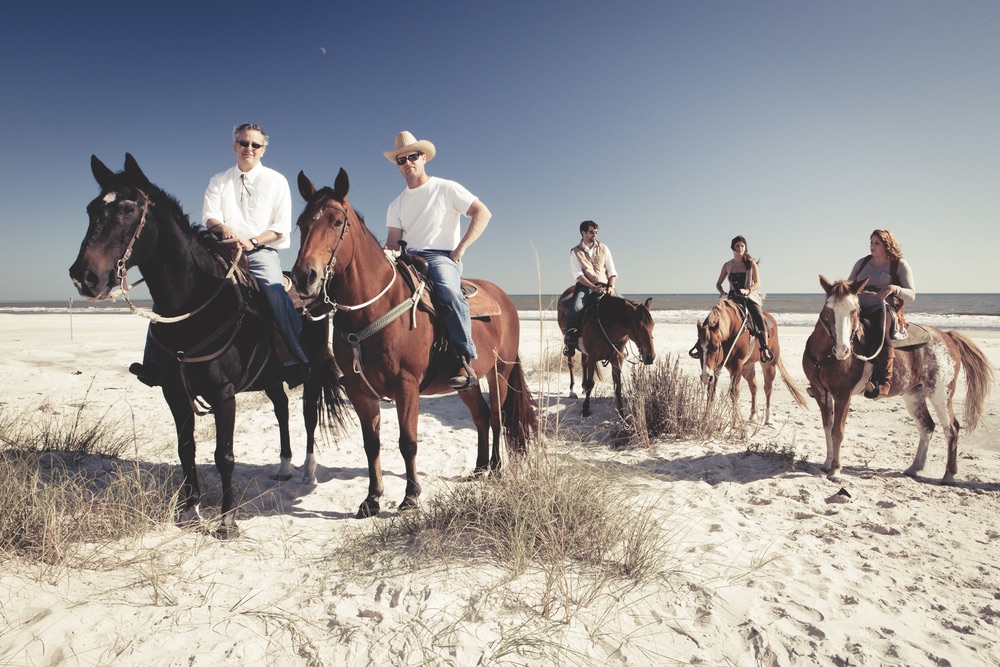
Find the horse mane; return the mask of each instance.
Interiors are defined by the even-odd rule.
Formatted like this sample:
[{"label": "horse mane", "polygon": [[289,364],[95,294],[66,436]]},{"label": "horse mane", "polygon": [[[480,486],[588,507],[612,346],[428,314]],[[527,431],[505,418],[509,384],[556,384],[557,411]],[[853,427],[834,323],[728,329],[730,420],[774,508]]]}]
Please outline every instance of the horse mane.
[{"label": "horse mane", "polygon": [[718,303],[714,305],[706,319],[704,324],[712,328],[718,328],[729,323],[730,319],[730,310],[726,305],[728,300],[722,297]]},{"label": "horse mane", "polygon": [[840,279],[831,284],[829,296],[833,297],[838,301],[846,298],[852,294],[851,287],[851,283],[845,279]]}]

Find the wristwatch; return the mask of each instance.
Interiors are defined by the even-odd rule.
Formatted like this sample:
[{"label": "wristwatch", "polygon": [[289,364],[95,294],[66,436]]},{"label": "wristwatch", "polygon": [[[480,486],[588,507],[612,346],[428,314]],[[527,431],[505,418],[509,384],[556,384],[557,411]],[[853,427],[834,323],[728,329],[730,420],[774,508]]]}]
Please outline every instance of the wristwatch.
[{"label": "wristwatch", "polygon": [[256,237],[249,239],[252,244],[254,249],[256,249],[259,247],[259,243],[258,239]]}]

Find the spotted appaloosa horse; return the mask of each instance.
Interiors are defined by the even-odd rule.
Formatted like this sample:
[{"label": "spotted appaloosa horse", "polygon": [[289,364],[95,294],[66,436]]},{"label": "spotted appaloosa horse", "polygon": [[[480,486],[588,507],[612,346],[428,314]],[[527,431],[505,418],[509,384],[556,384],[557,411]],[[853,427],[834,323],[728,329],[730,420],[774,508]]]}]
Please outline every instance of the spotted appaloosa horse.
[{"label": "spotted appaloosa horse", "polygon": [[[420,396],[453,393],[447,379],[459,371],[457,355],[438,353],[441,364],[431,364],[431,350],[436,338],[435,316],[411,302],[421,300],[348,201],[348,174],[341,168],[333,186],[317,190],[303,172],[298,173],[298,188],[307,205],[298,220],[302,243],[291,276],[302,298],[327,304],[334,327],[333,347],[337,360],[346,371],[342,382],[360,421],[369,469],[369,492],[358,511],[359,518],[378,515],[384,490],[380,456],[381,397],[395,401],[399,425],[399,448],[405,462],[406,490],[400,509],[415,507],[421,491],[416,466]],[[488,405],[478,384],[458,394],[470,412],[478,434],[477,473],[487,473],[501,468],[500,436],[502,431],[511,450],[523,453],[537,430],[537,418],[519,357],[519,318],[514,304],[498,286],[483,280],[468,280],[479,289],[479,296],[469,298],[473,313],[472,332],[478,356],[471,364],[478,377],[487,379],[491,399]],[[477,315],[483,302],[491,304],[489,315]]]},{"label": "spotted appaloosa horse", "polygon": [[[953,399],[960,369],[964,368],[967,385],[964,414],[966,429],[971,432],[978,426],[986,397],[991,389],[993,370],[983,352],[961,333],[924,327],[928,335],[927,343],[897,348],[895,353],[894,376],[889,397],[901,396],[919,431],[919,440],[914,461],[904,472],[913,478],[925,465],[928,447],[935,425],[927,406],[929,401],[943,427],[948,446],[947,465],[942,484],[952,484],[957,470],[957,445],[960,428],[953,409]],[[866,350],[858,296],[868,282],[828,281],[822,274],[819,278],[827,299],[804,349],[802,365],[810,384],[807,391],[819,405],[826,437],[827,453],[823,467],[831,481],[839,482],[842,468],[840,454],[851,397],[863,390],[873,368],[863,355]]]},{"label": "spotted appaloosa horse", "polygon": [[[637,347],[642,364],[651,365],[655,359],[653,332],[654,323],[650,312],[653,300],[649,298],[641,305],[618,296],[602,295],[592,304],[588,306],[581,322],[578,346],[581,353],[582,385],[585,395],[582,413],[584,417],[591,416],[590,399],[599,362],[611,364],[616,408],[620,416],[623,409],[623,401],[621,391],[621,374],[622,364],[625,359],[625,347],[630,339]],[[557,318],[561,332],[565,335],[567,314],[575,287],[570,286],[560,297],[557,309]],[[574,383],[574,356],[566,358],[570,376],[570,389],[571,395]]]},{"label": "spotted appaloosa horse", "polygon": [[730,374],[729,394],[735,408],[738,404],[741,377],[746,379],[751,397],[751,420],[757,415],[757,398],[756,365],[760,363],[764,381],[765,404],[764,423],[770,425],[770,407],[773,382],[777,371],[796,402],[802,407],[807,407],[805,398],[786,370],[781,359],[777,325],[772,315],[764,311],[763,318],[770,331],[769,346],[775,359],[767,364],[761,361],[758,341],[749,331],[745,314],[729,299],[723,298],[712,309],[704,322],[697,322],[698,341],[688,354],[701,362],[701,381],[707,385],[709,403],[713,400],[719,375],[724,367]]}]

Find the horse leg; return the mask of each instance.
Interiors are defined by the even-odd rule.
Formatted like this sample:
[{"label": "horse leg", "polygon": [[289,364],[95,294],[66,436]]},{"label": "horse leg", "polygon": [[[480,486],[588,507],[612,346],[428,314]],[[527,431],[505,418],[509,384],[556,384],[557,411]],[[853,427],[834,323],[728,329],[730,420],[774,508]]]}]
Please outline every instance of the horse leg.
[{"label": "horse leg", "polygon": [[191,526],[200,521],[200,499],[201,495],[195,463],[196,446],[194,438],[194,413],[185,393],[182,389],[164,387],[162,392],[173,417],[178,440],[178,451],[182,472],[182,482],[179,494],[177,522],[179,526]]},{"label": "horse leg", "polygon": [[356,518],[368,518],[377,516],[380,510],[380,501],[384,491],[380,457],[380,421],[381,417],[379,401],[365,397],[358,398],[352,397],[351,400],[359,420],[362,432],[364,447],[369,469],[369,484],[368,495],[359,507]]},{"label": "horse leg", "polygon": [[330,318],[314,321],[309,318],[304,318],[300,342],[310,361],[310,375],[303,384],[302,404],[303,418],[306,434],[306,455],[303,465],[302,485],[315,485],[317,464],[314,452],[316,431],[319,424],[320,412],[322,408],[323,392],[328,362],[332,361],[329,350]]},{"label": "horse leg", "polygon": [[288,399],[282,384],[277,384],[265,389],[265,393],[272,402],[273,410],[278,422],[280,442],[280,458],[279,469],[273,479],[280,481],[288,481],[291,477],[291,453],[289,429],[289,414]]},{"label": "horse leg", "polygon": [[925,467],[929,444],[935,428],[935,423],[932,418],[927,407],[925,398],[921,395],[908,393],[903,396],[905,404],[909,413],[914,420],[919,433],[919,438],[914,461],[904,472],[907,476],[914,477]]},{"label": "horse leg", "polygon": [[833,454],[833,401],[829,392],[816,388],[811,385],[807,388],[807,393],[814,398],[819,408],[825,437],[826,449],[826,457],[823,464],[820,467],[823,472],[828,472],[832,464]]},{"label": "horse leg", "polygon": [[[459,397],[469,410],[477,431],[477,460],[473,475],[487,474],[492,466],[490,451],[490,435],[493,424],[492,411],[483,396],[481,389],[474,387],[468,391],[459,392]],[[495,400],[496,392],[496,379],[494,373],[490,373],[488,382],[490,387],[492,403],[498,405]],[[495,439],[499,437],[499,420],[497,417],[494,435]],[[499,460],[496,465],[499,467]]]},{"label": "horse leg", "polygon": [[506,403],[508,393],[510,389],[510,382],[509,378],[512,371],[509,366],[504,369],[507,375],[503,375],[501,369],[495,364],[489,376],[488,381],[490,395],[489,410],[489,418],[492,435],[492,444],[489,467],[492,472],[499,472],[502,467],[502,451],[503,407]]},{"label": "horse leg", "polygon": [[582,417],[591,417],[590,402],[591,393],[594,387],[594,378],[596,366],[596,360],[592,362],[590,356],[585,354],[581,354],[582,380],[582,387],[585,393],[585,398],[583,406]]},{"label": "horse leg", "polygon": [[740,415],[739,408],[739,397],[741,381],[743,377],[743,365],[736,361],[736,364],[727,367],[730,373],[730,378],[729,397],[733,411],[738,416]]},{"label": "horse leg", "polygon": [[743,376],[746,380],[751,400],[751,405],[750,420],[755,422],[757,415],[757,392],[756,369],[756,365],[752,363],[743,366]]},{"label": "horse leg", "polygon": [[[621,388],[621,354],[613,355],[612,362],[612,375],[615,398],[615,404],[619,419],[623,419],[623,404]],[[618,351],[623,353],[623,350]]]},{"label": "horse leg", "polygon": [[[575,384],[574,369],[575,365],[574,360],[574,356],[566,357],[566,361],[569,372],[570,383],[569,394],[569,398],[578,398],[574,391],[574,382]],[[581,368],[581,372],[583,372],[582,367]]]},{"label": "horse leg", "polygon": [[[764,381],[765,405],[764,424],[768,426],[771,425],[770,417],[771,415],[771,396],[774,382],[776,375],[776,369],[777,363],[770,363],[768,364],[763,364],[761,368]],[[776,347],[772,347],[772,351],[777,359],[778,353]]]},{"label": "horse leg", "polygon": [[831,429],[831,438],[828,448],[828,467],[829,471],[827,476],[830,481],[839,483],[841,479],[840,475],[842,468],[840,458],[840,451],[843,440],[847,417],[851,400],[850,393],[846,397],[834,399]]},{"label": "horse leg", "polygon": [[953,410],[954,383],[946,383],[940,382],[935,392],[930,398],[930,402],[938,418],[945,431],[944,433],[947,440],[947,458],[946,471],[941,483],[945,485],[954,485],[954,476],[957,472],[957,446],[960,426]]},{"label": "horse leg", "polygon": [[319,419],[319,412],[321,408],[322,382],[320,366],[313,364],[310,376],[303,385],[302,404],[303,418],[306,434],[306,455],[303,465],[303,472],[302,485],[313,485],[317,484],[315,475],[317,464],[314,452],[316,435]]},{"label": "horse leg", "polygon": [[[406,480],[406,488],[404,498],[397,508],[402,511],[417,507],[421,489],[415,462],[418,447],[419,391],[416,381],[404,380],[404,388],[401,396],[397,398],[397,413],[399,424],[399,450],[404,461]],[[478,391],[481,399],[481,390]]]},{"label": "horse leg", "polygon": [[215,462],[221,478],[222,492],[221,523],[215,534],[221,539],[237,537],[240,533],[235,521],[236,505],[232,481],[235,466],[234,449],[233,443],[235,427],[236,404],[234,396],[228,396],[212,404],[215,417],[216,437]]}]

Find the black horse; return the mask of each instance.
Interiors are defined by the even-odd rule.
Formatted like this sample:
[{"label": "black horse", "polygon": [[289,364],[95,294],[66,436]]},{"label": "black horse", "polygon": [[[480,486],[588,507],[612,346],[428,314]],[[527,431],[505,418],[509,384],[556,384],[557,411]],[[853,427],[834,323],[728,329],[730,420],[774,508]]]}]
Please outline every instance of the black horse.
[{"label": "black horse", "polygon": [[[130,154],[126,154],[124,171],[115,174],[93,155],[91,161],[92,172],[102,191],[88,206],[89,228],[69,274],[82,297],[97,300],[107,298],[116,287],[128,292],[126,277],[129,267],[138,266],[156,306],[148,344],[162,378],[162,390],[175,422],[183,478],[177,518],[183,526],[199,519],[200,490],[195,465],[194,417],[206,403],[215,417],[216,435],[215,459],[223,489],[219,537],[238,535],[232,478],[235,465],[233,443],[237,392],[263,390],[271,400],[280,426],[281,462],[278,479],[290,478],[291,449],[288,427],[288,404],[266,301],[235,278],[233,252],[210,235],[193,230],[178,201],[150,182]],[[301,342],[311,361],[310,376],[303,388],[303,410],[308,439],[303,483],[315,483],[314,433],[317,425],[330,426],[338,422],[343,397],[337,379],[338,373],[329,348],[328,321],[304,318]]]}]

